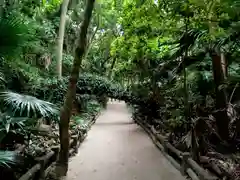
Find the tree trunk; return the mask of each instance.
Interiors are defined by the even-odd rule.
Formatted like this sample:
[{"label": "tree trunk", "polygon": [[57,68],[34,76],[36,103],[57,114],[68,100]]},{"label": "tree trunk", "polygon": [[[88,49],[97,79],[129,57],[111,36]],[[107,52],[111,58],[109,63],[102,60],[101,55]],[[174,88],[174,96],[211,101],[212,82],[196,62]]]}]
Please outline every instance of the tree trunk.
[{"label": "tree trunk", "polygon": [[87,44],[86,51],[85,59],[86,59],[91,49],[93,40],[97,32],[99,27],[98,28],[98,25],[93,33],[92,37],[90,38]]},{"label": "tree trunk", "polygon": [[108,76],[110,80],[111,78],[112,80],[113,69],[115,65],[117,59],[115,56],[114,59],[112,61],[111,65]]},{"label": "tree trunk", "polygon": [[[216,101],[216,107],[217,111],[215,115],[216,120],[216,124],[218,128],[218,132],[220,136],[223,140],[227,140],[229,137],[229,128],[228,130],[230,120],[228,116],[227,110],[228,106],[227,99],[227,94],[225,89],[223,88],[219,88],[223,83],[227,75],[227,66],[225,58],[223,53],[220,53],[218,49],[213,49],[210,51],[210,55],[212,59],[212,65],[214,81],[215,85]],[[207,15],[209,20],[219,19],[218,18],[213,12],[216,5],[216,1],[211,1],[208,5],[208,9],[209,14]],[[208,21],[209,27],[209,31],[210,35],[214,35],[216,26],[216,23],[212,21]]]},{"label": "tree trunk", "polygon": [[78,40],[76,44],[74,61],[71,74],[70,75],[68,89],[65,98],[64,104],[61,110],[60,119],[60,140],[61,148],[58,161],[56,167],[56,173],[58,177],[65,176],[66,176],[68,168],[69,144],[69,122],[71,115],[73,104],[73,100],[75,99],[76,93],[76,85],[79,75],[80,68],[85,51],[86,50],[87,32],[91,18],[95,0],[88,0],[87,3],[84,14],[84,19],[80,27],[80,31]]},{"label": "tree trunk", "polygon": [[99,18],[99,14],[98,16],[98,20],[96,28],[92,34],[91,37],[90,37],[85,41],[87,42],[86,45],[86,49],[85,56],[83,60],[83,66],[88,66],[87,62],[87,58],[90,51],[92,47],[92,44],[96,34],[99,29],[100,22]]},{"label": "tree trunk", "polygon": [[58,40],[58,44],[56,53],[57,67],[57,73],[59,78],[63,77],[62,76],[62,61],[63,47],[64,37],[65,27],[66,17],[69,1],[70,0],[63,0],[63,2],[61,6],[61,13],[59,29]]},{"label": "tree trunk", "polygon": [[225,88],[219,88],[223,83],[227,75],[227,71],[225,58],[223,58],[223,56],[218,54],[217,52],[211,52],[212,61],[213,73],[214,81],[215,85],[216,99],[216,110],[217,108],[216,117],[216,123],[218,128],[219,134],[223,140],[227,140],[229,136],[229,128],[228,130],[230,120],[227,113],[228,104],[227,99],[227,94]]}]

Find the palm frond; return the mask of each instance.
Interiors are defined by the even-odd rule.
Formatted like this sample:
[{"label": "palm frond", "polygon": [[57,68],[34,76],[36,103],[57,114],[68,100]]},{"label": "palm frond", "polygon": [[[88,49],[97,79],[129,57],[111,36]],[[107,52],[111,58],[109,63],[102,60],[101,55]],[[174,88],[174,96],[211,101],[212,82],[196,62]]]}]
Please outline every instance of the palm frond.
[{"label": "palm frond", "polygon": [[218,41],[217,39],[216,46],[218,46],[219,47],[227,45],[234,46],[236,45],[239,46],[240,38],[240,33],[239,29],[240,27],[240,23],[237,23],[231,26],[231,32],[227,37],[219,39]]},{"label": "palm frond", "polygon": [[17,51],[26,43],[29,36],[28,29],[28,28],[20,18],[13,15],[12,15],[7,18],[0,18],[0,40],[1,38],[0,45],[0,57],[2,57],[12,55]]},{"label": "palm frond", "polygon": [[180,39],[179,43],[180,43],[179,47],[180,47],[179,51],[182,53],[186,51],[187,49],[192,48],[195,44],[201,40],[201,38],[205,37],[207,35],[207,31],[201,31],[196,29],[192,29],[188,31],[183,33],[182,37]]},{"label": "palm frond", "polygon": [[1,92],[0,95],[0,100],[3,101],[3,102],[6,107],[8,112],[10,111],[14,116],[19,115],[17,116],[37,117],[41,116],[43,117],[47,117],[51,116],[56,115],[59,113],[59,110],[56,105],[53,104],[49,102],[38,99],[35,97],[27,95],[23,95],[16,93],[10,92],[6,91],[8,92]]},{"label": "palm frond", "polygon": [[[1,89],[5,88],[6,82],[4,74],[0,71],[0,87]],[[0,59],[1,61],[1,57]]]},{"label": "palm frond", "polygon": [[0,151],[0,166],[8,167],[17,163],[17,160],[15,152],[9,151]]},{"label": "palm frond", "polygon": [[0,80],[1,82],[5,82],[4,74],[1,72],[0,73]]},{"label": "palm frond", "polygon": [[[29,119],[25,117],[12,117],[10,116],[6,113],[1,113],[0,111],[0,131],[5,131],[7,133],[9,132],[11,127],[15,127],[16,129],[16,127],[23,128],[24,125],[23,122]],[[1,143],[1,139],[4,137],[0,137],[0,141]]]}]

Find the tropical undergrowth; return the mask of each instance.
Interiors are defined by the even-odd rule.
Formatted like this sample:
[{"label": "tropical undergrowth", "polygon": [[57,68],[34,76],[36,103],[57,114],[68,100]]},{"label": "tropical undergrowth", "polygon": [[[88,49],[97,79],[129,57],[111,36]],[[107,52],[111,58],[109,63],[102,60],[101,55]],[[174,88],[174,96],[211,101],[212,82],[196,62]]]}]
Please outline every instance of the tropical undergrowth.
[{"label": "tropical undergrowth", "polygon": [[[79,6],[79,12],[76,13],[72,11],[69,15],[70,19],[67,23],[66,31],[70,33],[65,36],[66,40],[64,44],[63,61],[63,77],[60,79],[56,78],[56,58],[54,53],[55,49],[59,23],[61,1],[45,2],[20,1],[17,5],[15,1],[11,3],[5,3],[0,8],[0,91],[0,169],[2,178],[9,179],[17,179],[36,163],[34,158],[44,155],[51,150],[51,146],[59,145],[58,135],[59,110],[64,101],[64,97],[68,84],[68,78],[73,62],[73,45],[77,35],[78,27],[77,29],[79,14],[82,10],[82,5]],[[89,128],[87,125],[100,111],[106,104],[107,100],[107,96],[104,91],[109,89],[111,84],[99,76],[87,75],[81,75],[78,84],[78,90],[73,109],[70,128],[70,135],[84,134]],[[18,154],[13,151],[23,145],[27,146],[24,151]]]},{"label": "tropical undergrowth", "polygon": [[113,78],[119,82],[123,82],[135,100],[131,102],[133,117],[144,123],[147,127],[151,126],[164,135],[176,147],[181,150],[190,152],[194,160],[201,163],[201,158],[206,156],[212,160],[231,176],[227,177],[234,179],[239,178],[239,150],[240,146],[239,100],[238,90],[239,86],[239,29],[239,15],[238,10],[240,2],[224,0],[220,3],[216,1],[176,1],[141,1],[127,2],[123,5],[118,7],[121,11],[122,15],[118,22],[121,27],[121,32],[113,42],[111,48],[112,58],[116,59]]}]

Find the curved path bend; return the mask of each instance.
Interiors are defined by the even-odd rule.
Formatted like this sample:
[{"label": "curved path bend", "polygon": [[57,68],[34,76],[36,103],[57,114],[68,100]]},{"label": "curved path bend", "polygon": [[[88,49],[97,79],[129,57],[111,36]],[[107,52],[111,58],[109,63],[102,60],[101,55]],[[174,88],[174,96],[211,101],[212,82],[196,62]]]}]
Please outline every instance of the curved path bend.
[{"label": "curved path bend", "polygon": [[115,101],[113,102],[109,102],[108,107],[100,116],[89,132],[87,137],[81,146],[77,155],[70,160],[68,176],[67,180],[186,180],[170,163],[155,146],[145,132],[137,125],[132,123],[131,116],[124,103]]}]

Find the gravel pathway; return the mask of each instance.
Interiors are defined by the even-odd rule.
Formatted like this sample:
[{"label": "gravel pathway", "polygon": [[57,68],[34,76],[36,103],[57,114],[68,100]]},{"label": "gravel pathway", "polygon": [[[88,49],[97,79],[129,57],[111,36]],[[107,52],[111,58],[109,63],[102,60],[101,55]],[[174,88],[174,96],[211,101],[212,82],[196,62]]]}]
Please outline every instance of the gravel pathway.
[{"label": "gravel pathway", "polygon": [[142,129],[131,121],[131,116],[124,103],[115,101],[113,102],[109,102],[108,107],[100,116],[89,132],[87,137],[81,146],[77,155],[70,160],[68,176],[67,180],[186,180],[181,175],[165,158],[152,142],[151,140]]}]

